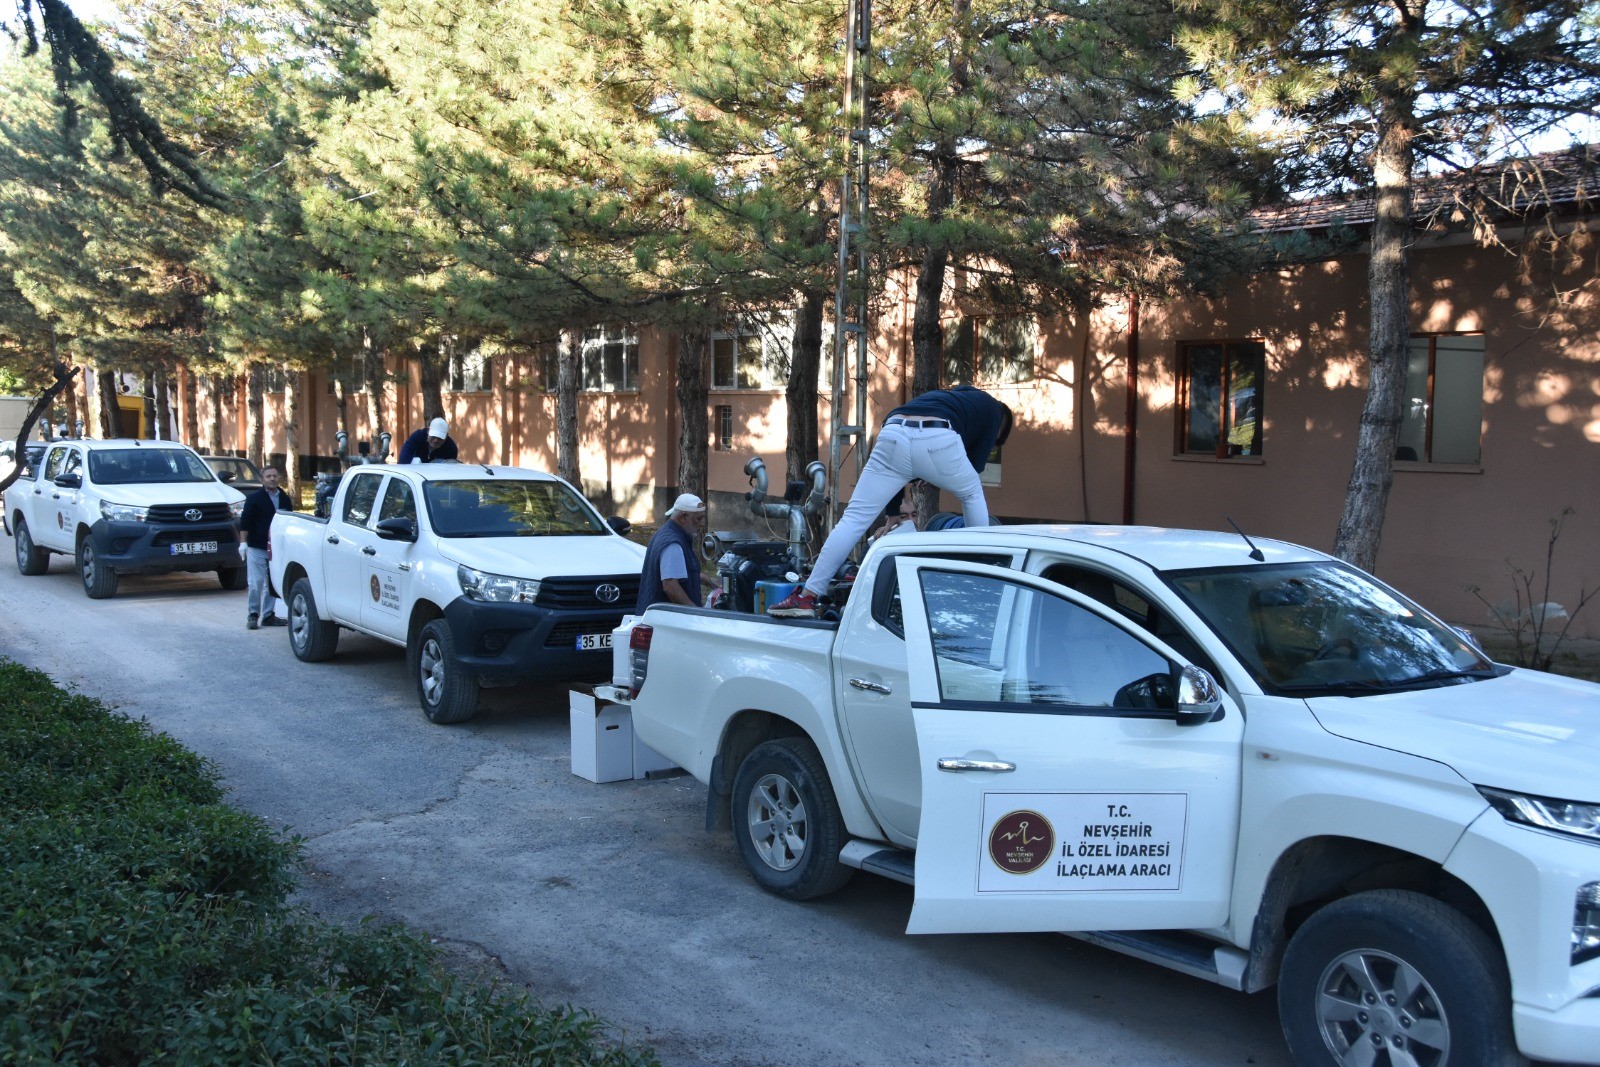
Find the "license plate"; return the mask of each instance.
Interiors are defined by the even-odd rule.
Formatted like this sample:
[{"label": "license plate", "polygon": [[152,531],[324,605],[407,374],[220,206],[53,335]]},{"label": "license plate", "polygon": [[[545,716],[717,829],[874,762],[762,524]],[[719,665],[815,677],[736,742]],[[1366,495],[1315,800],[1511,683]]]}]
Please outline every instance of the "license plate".
[{"label": "license plate", "polygon": [[218,541],[211,541],[175,543],[170,546],[170,554],[175,555],[208,554],[216,553],[218,549]]},{"label": "license plate", "polygon": [[608,649],[612,648],[612,635],[609,631],[605,633],[580,635],[576,638],[576,647],[577,651]]}]

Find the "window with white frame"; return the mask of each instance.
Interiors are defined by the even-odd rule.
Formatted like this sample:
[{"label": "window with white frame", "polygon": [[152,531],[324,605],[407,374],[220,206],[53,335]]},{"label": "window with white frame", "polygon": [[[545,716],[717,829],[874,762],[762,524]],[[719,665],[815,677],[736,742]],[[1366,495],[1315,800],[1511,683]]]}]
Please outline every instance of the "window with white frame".
[{"label": "window with white frame", "polygon": [[581,351],[582,387],[584,391],[603,392],[634,391],[639,388],[639,344],[637,331],[633,327],[608,325],[589,329],[584,332]]},{"label": "window with white frame", "polygon": [[733,418],[731,405],[716,405],[714,412],[715,451],[728,452],[733,450]]},{"label": "window with white frame", "polygon": [[1179,346],[1179,453],[1219,456],[1261,456],[1263,452],[1262,399],[1265,371],[1265,345],[1259,340],[1187,342]]},{"label": "window with white frame", "polygon": [[711,388],[715,390],[775,390],[783,388],[787,379],[793,327],[792,316],[779,315],[768,319],[742,322],[736,328],[713,334],[711,358],[712,369]]},{"label": "window with white frame", "polygon": [[1485,360],[1484,335],[1418,335],[1410,338],[1403,417],[1396,449],[1395,460],[1440,464],[1478,464],[1481,459],[1481,437]]},{"label": "window with white frame", "polygon": [[945,379],[947,384],[1001,385],[1031,382],[1035,377],[1035,355],[1038,333],[1036,320],[1027,316],[998,316],[977,315],[966,316],[945,328]]},{"label": "window with white frame", "polygon": [[487,392],[493,390],[493,360],[478,350],[465,353],[454,353],[449,357],[448,376],[448,389],[453,392]]}]

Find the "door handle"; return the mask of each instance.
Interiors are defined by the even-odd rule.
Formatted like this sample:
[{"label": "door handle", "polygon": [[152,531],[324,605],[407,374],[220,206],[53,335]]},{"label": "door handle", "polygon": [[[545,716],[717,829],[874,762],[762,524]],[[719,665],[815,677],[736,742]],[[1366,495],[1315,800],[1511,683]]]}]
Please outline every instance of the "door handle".
[{"label": "door handle", "polygon": [[1016,768],[1014,763],[1003,761],[975,760],[959,758],[947,758],[938,759],[936,765],[939,770],[953,772],[982,771],[1000,773],[1013,772]]},{"label": "door handle", "polygon": [[369,545],[370,546],[364,546],[361,550],[362,554],[370,556],[375,556],[377,553],[375,548]]},{"label": "door handle", "polygon": [[327,543],[336,545],[340,543],[340,538],[334,534],[329,534],[326,539]]},{"label": "door handle", "polygon": [[860,690],[888,695],[893,691],[890,686],[860,678],[851,677],[848,682],[851,686]]},{"label": "door handle", "polygon": [[59,493],[52,493],[52,499],[58,500],[61,498]]}]

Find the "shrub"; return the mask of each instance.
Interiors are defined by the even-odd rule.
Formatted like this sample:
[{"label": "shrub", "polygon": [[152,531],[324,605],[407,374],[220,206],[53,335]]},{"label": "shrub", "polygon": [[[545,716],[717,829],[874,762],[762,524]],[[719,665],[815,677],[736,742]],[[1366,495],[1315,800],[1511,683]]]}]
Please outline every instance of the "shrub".
[{"label": "shrub", "polygon": [[172,739],[84,697],[63,692],[38,673],[0,659],[0,807],[8,816],[0,828],[0,1062],[126,1064],[155,1060],[184,1064],[439,1063],[628,1065],[654,1063],[652,1054],[603,1043],[601,1022],[581,1010],[539,1008],[527,998],[457,979],[423,940],[398,927],[343,930],[286,905],[299,843],[276,840],[259,819],[224,806],[216,769]]}]

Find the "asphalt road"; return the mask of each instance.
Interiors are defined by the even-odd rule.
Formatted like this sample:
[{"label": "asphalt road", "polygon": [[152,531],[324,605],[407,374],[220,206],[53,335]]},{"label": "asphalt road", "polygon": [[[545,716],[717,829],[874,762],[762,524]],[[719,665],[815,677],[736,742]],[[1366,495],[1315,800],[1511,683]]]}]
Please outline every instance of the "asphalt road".
[{"label": "asphalt road", "polygon": [[402,920],[441,942],[465,963],[525,987],[545,1002],[570,1002],[598,1012],[626,1042],[648,1042],[673,1067],[812,1067],[816,1065],[1287,1066],[1271,993],[1248,997],[1056,935],[906,937],[911,889],[864,874],[820,903],[794,904],[761,892],[747,875],[727,834],[703,831],[704,789],[689,777],[595,785],[570,774],[567,694],[557,687],[491,690],[477,719],[463,726],[434,727],[420,713],[401,650],[345,632],[333,662],[302,665],[289,650],[285,628],[246,632],[244,593],[225,593],[209,575],[125,578],[115,600],[89,602],[67,558],[54,557],[45,577],[18,576],[8,539],[0,536],[0,652],[170,733],[220,766],[235,804],[306,840],[302,901],[326,917],[349,922],[366,915]]}]

